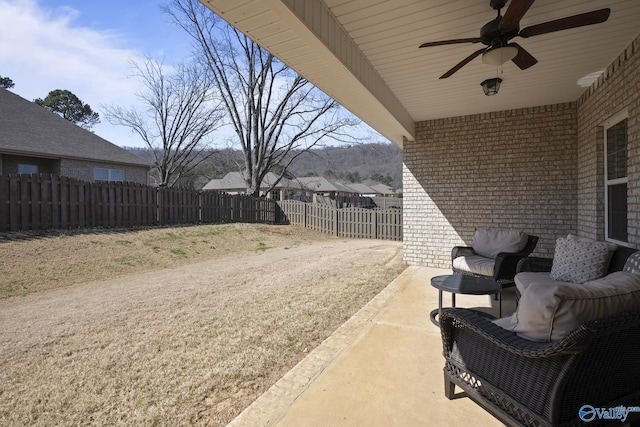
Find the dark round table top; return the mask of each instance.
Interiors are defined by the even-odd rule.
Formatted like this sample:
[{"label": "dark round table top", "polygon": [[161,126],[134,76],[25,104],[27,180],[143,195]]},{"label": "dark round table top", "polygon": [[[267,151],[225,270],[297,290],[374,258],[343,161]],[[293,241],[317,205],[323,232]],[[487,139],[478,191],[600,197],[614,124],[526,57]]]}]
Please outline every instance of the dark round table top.
[{"label": "dark round table top", "polygon": [[436,276],[431,279],[431,284],[437,289],[454,293],[461,294],[481,295],[496,294],[500,293],[502,288],[496,281],[490,278],[485,278],[463,275],[443,275],[441,276]]}]

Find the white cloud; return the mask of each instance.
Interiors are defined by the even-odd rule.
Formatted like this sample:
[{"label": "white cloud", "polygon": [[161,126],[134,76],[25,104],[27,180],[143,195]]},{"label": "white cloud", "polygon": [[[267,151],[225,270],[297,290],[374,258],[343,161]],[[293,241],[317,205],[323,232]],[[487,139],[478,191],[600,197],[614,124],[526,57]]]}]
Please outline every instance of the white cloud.
[{"label": "white cloud", "polygon": [[[68,89],[100,113],[100,105],[132,105],[136,103],[135,91],[138,84],[135,79],[127,78],[130,60],[141,61],[143,53],[126,47],[127,41],[114,31],[100,31],[78,25],[77,20],[80,12],[68,7],[46,9],[40,6],[36,0],[0,0],[0,76],[11,78],[16,85],[11,91],[29,100],[43,98],[53,89]],[[102,123],[93,128],[95,133],[118,145],[141,145],[136,138],[125,129],[112,126],[103,118]]]}]

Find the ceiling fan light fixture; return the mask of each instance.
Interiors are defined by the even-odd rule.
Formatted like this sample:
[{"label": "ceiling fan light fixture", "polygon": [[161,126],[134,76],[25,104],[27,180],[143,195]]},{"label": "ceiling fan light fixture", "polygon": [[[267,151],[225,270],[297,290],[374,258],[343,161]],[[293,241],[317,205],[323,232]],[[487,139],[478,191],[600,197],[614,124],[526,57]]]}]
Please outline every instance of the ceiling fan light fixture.
[{"label": "ceiling fan light fixture", "polygon": [[495,78],[487,79],[482,82],[481,85],[486,96],[492,96],[497,94],[499,90],[501,82],[503,81],[501,78],[497,77]]},{"label": "ceiling fan light fixture", "polygon": [[502,46],[490,47],[483,53],[482,58],[483,63],[490,65],[497,66],[502,65],[516,57],[518,53],[518,48],[510,45]]}]

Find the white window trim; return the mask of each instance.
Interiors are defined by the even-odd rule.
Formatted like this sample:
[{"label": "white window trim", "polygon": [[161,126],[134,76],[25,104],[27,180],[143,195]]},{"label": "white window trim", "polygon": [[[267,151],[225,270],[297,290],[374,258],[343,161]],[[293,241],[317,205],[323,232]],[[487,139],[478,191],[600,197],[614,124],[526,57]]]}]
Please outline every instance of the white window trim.
[{"label": "white window trim", "polygon": [[602,124],[604,131],[604,214],[605,240],[622,246],[629,246],[629,242],[622,241],[615,239],[609,238],[609,222],[608,213],[609,209],[608,196],[608,189],[609,185],[624,184],[628,184],[628,170],[627,173],[627,177],[610,180],[607,179],[608,175],[607,143],[607,130],[611,127],[628,118],[628,111],[625,109],[612,116]]}]

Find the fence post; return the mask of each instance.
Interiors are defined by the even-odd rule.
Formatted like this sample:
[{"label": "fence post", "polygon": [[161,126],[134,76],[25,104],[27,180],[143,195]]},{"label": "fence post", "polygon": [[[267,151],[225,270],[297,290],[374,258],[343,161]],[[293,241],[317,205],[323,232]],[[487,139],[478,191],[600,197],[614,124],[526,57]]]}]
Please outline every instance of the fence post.
[{"label": "fence post", "polygon": [[374,239],[378,239],[378,218],[379,212],[375,210],[374,209],[373,216],[373,237]]}]

